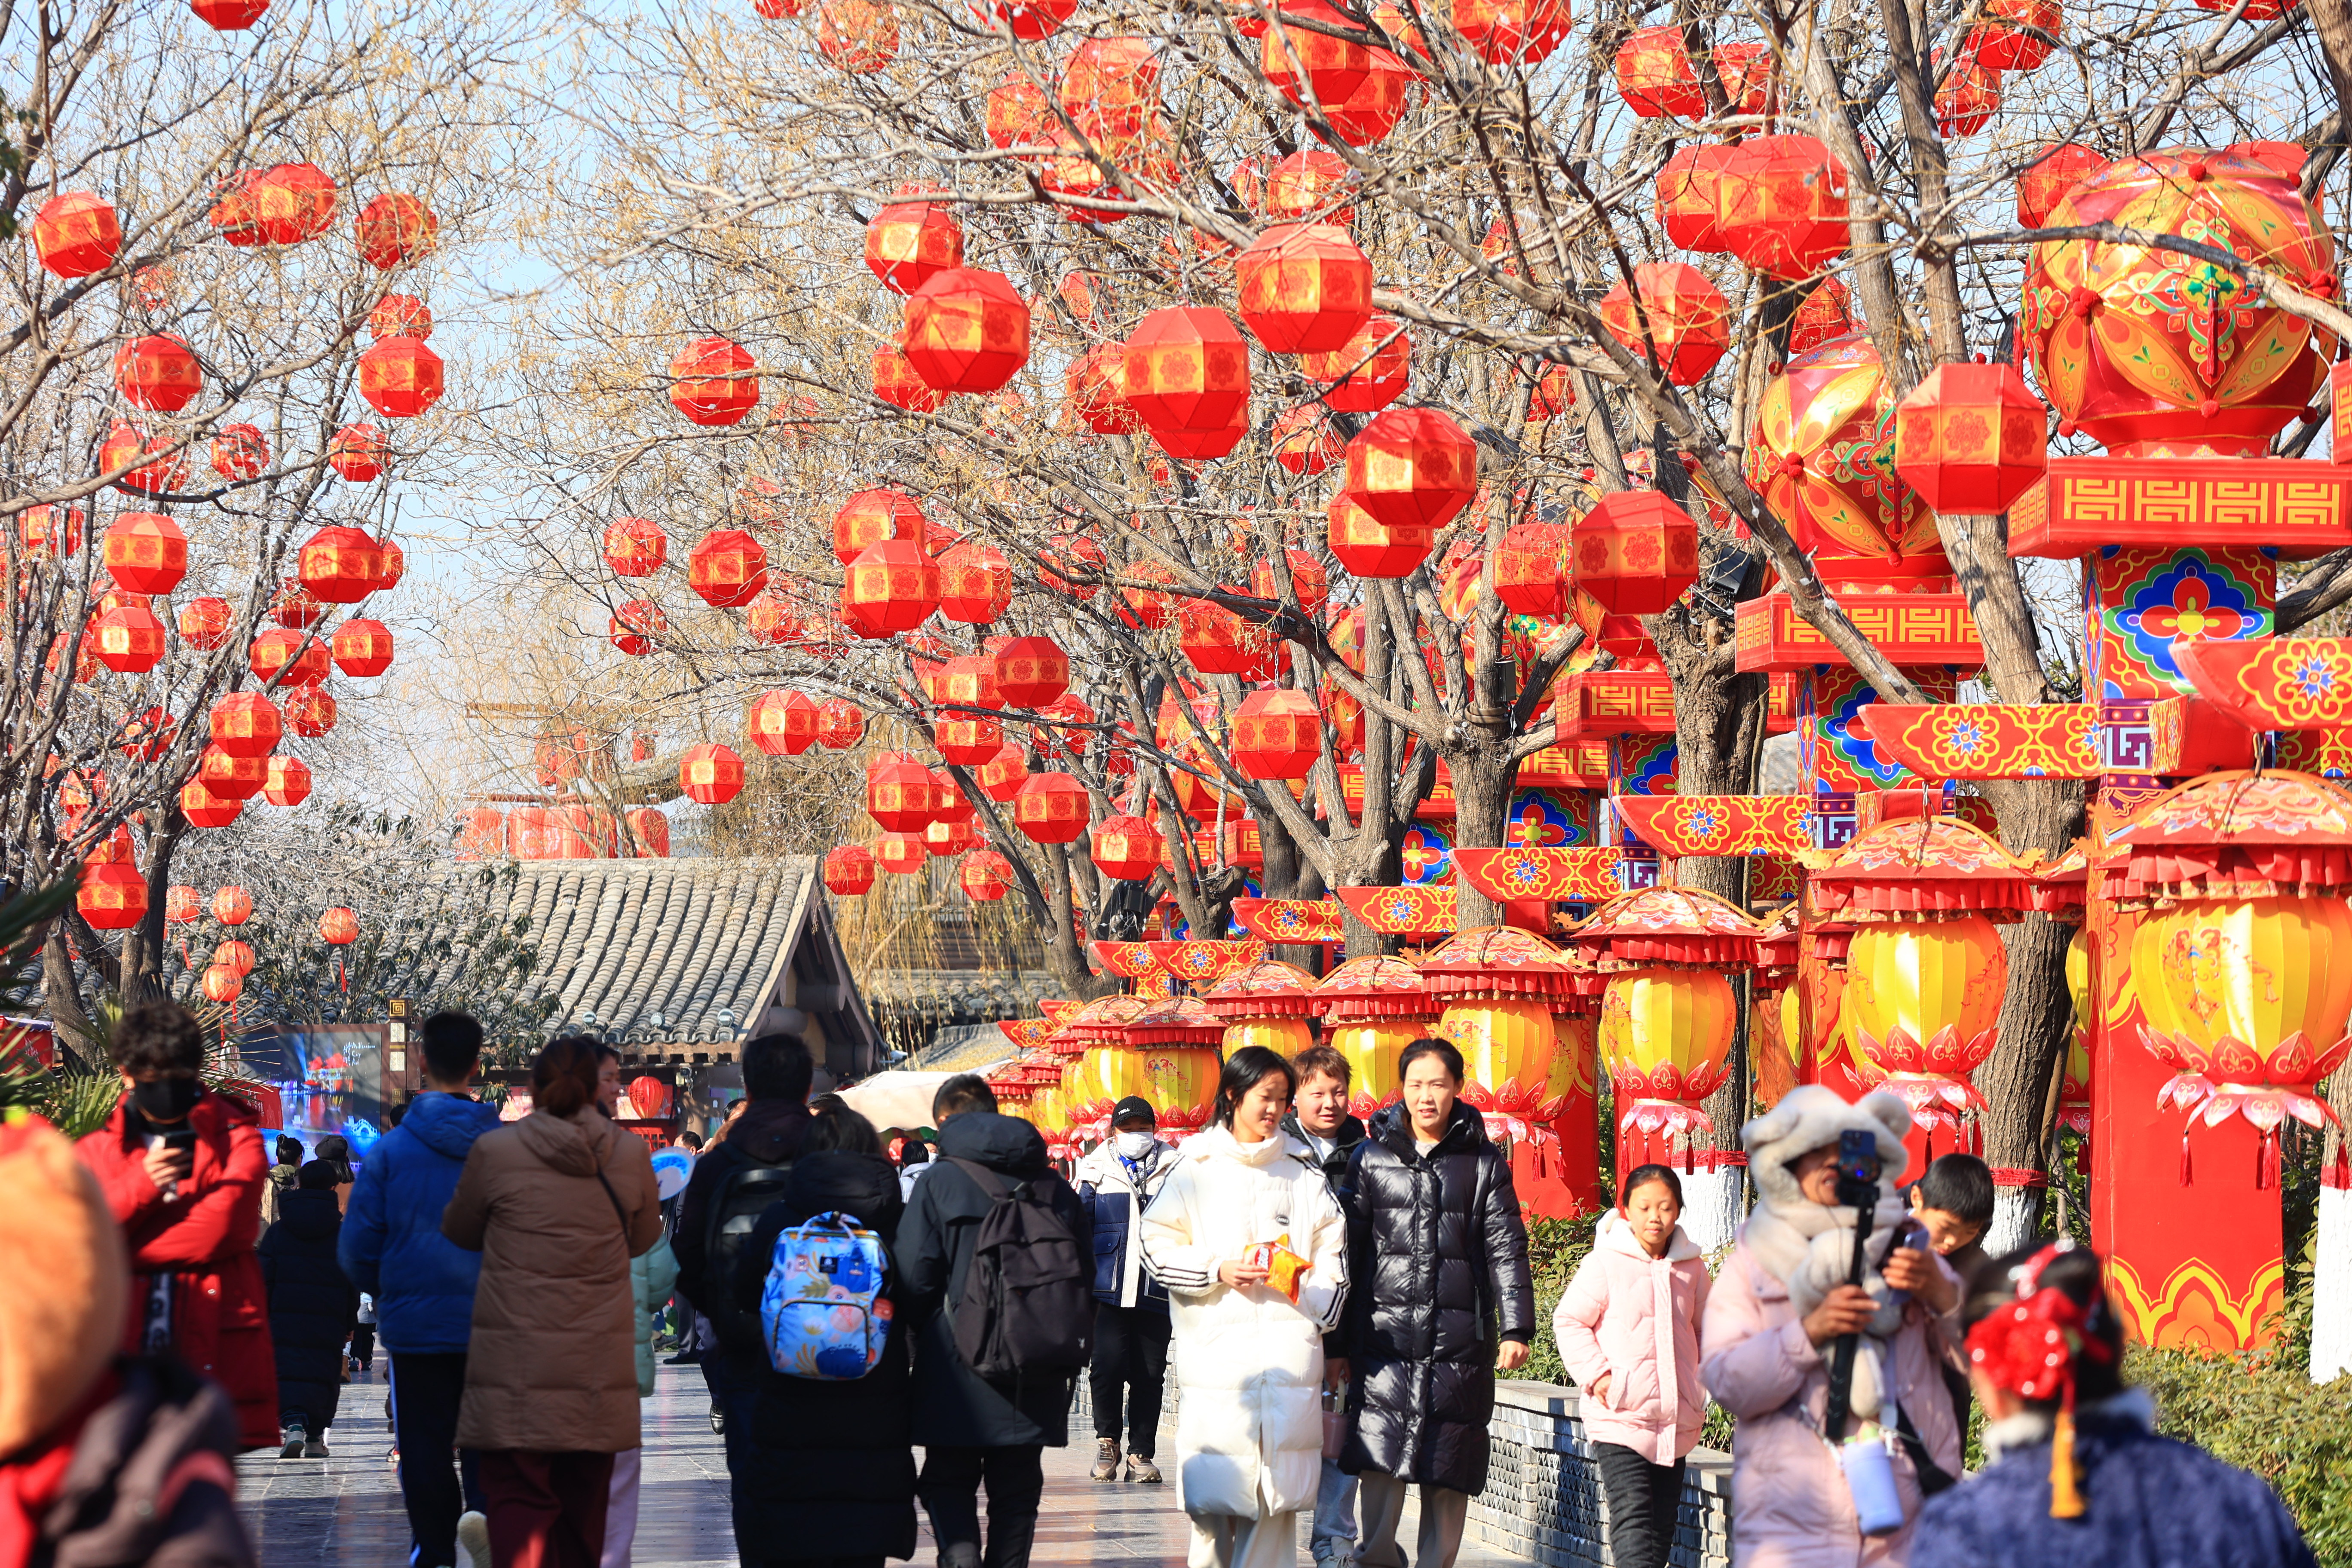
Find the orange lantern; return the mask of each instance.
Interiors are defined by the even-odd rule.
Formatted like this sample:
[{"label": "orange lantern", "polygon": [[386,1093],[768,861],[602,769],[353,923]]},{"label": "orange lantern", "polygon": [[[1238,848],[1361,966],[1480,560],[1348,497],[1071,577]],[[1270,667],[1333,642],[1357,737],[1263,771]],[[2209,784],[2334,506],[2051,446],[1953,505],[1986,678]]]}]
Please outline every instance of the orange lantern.
[{"label": "orange lantern", "polygon": [[926,520],[919,503],[911,496],[893,489],[867,489],[852,493],[836,512],[834,523],[834,553],[845,567],[868,547],[890,539],[923,542]]},{"label": "orange lantern", "polygon": [[245,191],[259,242],[273,246],[291,246],[317,237],[331,225],[338,199],[333,181],[322,171],[310,163],[280,164],[251,179]]},{"label": "orange lantern", "polygon": [[1117,815],[1106,817],[1093,828],[1091,858],[1098,869],[1115,880],[1148,881],[1158,868],[1160,844],[1159,832],[1141,816]]},{"label": "orange lantern", "polygon": [[121,513],[106,530],[102,550],[103,564],[118,584],[132,592],[150,595],[170,594],[184,577],[187,565],[187,542],[184,533],[170,517],[158,513],[135,511]]},{"label": "orange lantern", "polygon": [[100,272],[113,265],[121,247],[121,233],[116,210],[89,191],[72,191],[55,195],[42,205],[34,217],[33,231],[36,248],[41,266],[59,279],[78,279]]},{"label": "orange lantern", "polygon": [[1477,447],[1474,439],[1448,414],[1432,407],[1390,408],[1374,416],[1349,445],[1343,493],[1373,520],[1387,526],[1433,529],[1444,525],[1467,506],[1477,489]]},{"label": "orange lantern", "polygon": [[259,793],[268,780],[268,761],[265,757],[231,755],[215,745],[208,745],[200,755],[197,778],[214,795],[227,799],[246,800]]},{"label": "orange lantern", "polygon": [[934,727],[934,742],[944,762],[959,766],[972,767],[991,762],[1004,746],[1003,725],[997,719],[965,715],[940,719]]},{"label": "orange lantern", "polygon": [[243,799],[215,795],[199,778],[182,787],[179,797],[179,807],[184,816],[192,827],[205,829],[226,826],[235,822],[242,810]]},{"label": "orange lantern", "polygon": [[740,756],[730,748],[719,743],[702,743],[688,749],[681,756],[679,775],[680,790],[690,798],[704,805],[724,804],[737,796],[744,781],[744,765]]},{"label": "orange lantern", "polygon": [[1747,478],[1804,550],[1886,558],[1889,562],[1940,548],[1934,516],[1890,461],[1894,435],[1891,402],[1875,349],[1865,336],[1837,340],[1798,357],[1767,384],[1745,458]]},{"label": "orange lantern", "polygon": [[214,918],[225,926],[240,926],[250,917],[254,904],[247,891],[240,886],[231,885],[218,889],[211,901],[211,908]]},{"label": "orange lantern", "polygon": [[285,712],[287,722],[297,736],[316,739],[332,731],[337,716],[337,707],[334,698],[320,686],[306,686],[291,689],[287,696]]},{"label": "orange lantern", "polygon": [[1168,308],[1145,315],[1125,345],[1125,392],[1129,405],[1158,439],[1168,436],[1223,432],[1246,416],[1250,387],[1248,341],[1223,311],[1202,308]]},{"label": "orange lantern", "polygon": [[985,393],[1003,386],[1027,362],[1030,350],[1030,314],[1028,306],[1003,274],[957,266],[939,272],[913,292],[907,304],[903,349],[908,360],[928,386],[948,393]]},{"label": "orange lantern", "polygon": [[946,395],[927,384],[897,345],[885,345],[873,350],[871,383],[875,397],[886,403],[910,412],[924,413],[937,412],[944,405]]},{"label": "orange lantern", "polygon": [[207,967],[201,979],[201,990],[207,999],[219,1005],[233,1005],[243,990],[243,979],[233,966],[217,963]]},{"label": "orange lantern", "polygon": [[942,668],[938,701],[956,707],[1002,710],[1006,702],[996,680],[994,654],[984,652],[950,658]]},{"label": "orange lantern", "polygon": [[1045,844],[1066,844],[1074,841],[1087,831],[1092,804],[1082,781],[1066,772],[1045,772],[1029,775],[1017,790],[1013,800],[1016,827],[1033,841]]},{"label": "orange lantern", "polygon": [[766,552],[759,542],[745,531],[731,528],[713,530],[691,551],[688,561],[688,584],[695,593],[712,607],[743,607],[767,588],[768,579]]},{"label": "orange lantern", "polygon": [[710,426],[736,425],[760,402],[761,386],[753,356],[741,346],[722,337],[707,337],[691,341],[676,354],[670,363],[670,401],[694,425]]},{"label": "orange lantern", "polygon": [[746,728],[750,742],[765,755],[799,755],[816,741],[817,705],[802,691],[778,691],[764,692],[750,705]]},{"label": "orange lantern", "polygon": [[356,220],[356,241],[362,258],[381,270],[390,270],[431,252],[436,246],[438,218],[419,198],[405,193],[389,193],[374,197],[361,209]]},{"label": "orange lantern", "polygon": [[900,294],[911,294],[938,274],[961,266],[964,238],[959,223],[943,204],[928,198],[932,194],[902,185],[900,195],[919,195],[928,199],[898,202],[882,207],[867,224],[865,241],[866,263],[887,288]]},{"label": "orange lantern", "polygon": [[117,388],[127,403],[142,410],[178,413],[203,390],[203,375],[193,352],[178,337],[155,333],[127,341],[118,347],[113,357],[113,372]]},{"label": "orange lantern", "polygon": [[1999,514],[2042,478],[2048,464],[2046,409],[2012,364],[1947,363],[1937,366],[1895,409],[1894,464],[1899,474],[1936,512],[1949,514]]},{"label": "orange lantern", "polygon": [[1128,434],[1140,428],[1140,422],[1125,398],[1126,349],[1123,343],[1112,342],[1093,346],[1071,363],[1066,380],[1068,408],[1074,420],[1093,434]]},{"label": "orange lantern", "polygon": [[1034,79],[1015,71],[989,91],[984,121],[985,130],[992,144],[1003,150],[1045,140],[1054,123],[1050,102]]},{"label": "orange lantern", "polygon": [[1849,246],[1847,170],[1817,138],[1801,135],[1768,135],[1749,139],[1724,153],[1716,174],[1717,232],[1725,247],[1753,269],[1784,280],[1804,279],[1843,253]]},{"label": "orange lantern", "polygon": [[1530,390],[1528,419],[1530,424],[1547,423],[1562,416],[1576,405],[1576,395],[1569,369],[1563,365],[1554,365],[1544,371]]},{"label": "orange lantern", "polygon": [[1433,548],[1433,529],[1412,523],[1391,525],[1371,515],[1344,489],[1335,494],[1328,507],[1327,543],[1332,554],[1353,576],[1365,579],[1402,578],[1415,571]]},{"label": "orange lantern", "polygon": [[1854,334],[1861,329],[1851,314],[1849,289],[1835,278],[1822,278],[1812,287],[1791,320],[1787,351],[1792,358],[1831,341]]},{"label": "orange lantern", "polygon": [[149,905],[146,878],[131,865],[118,863],[86,864],[81,870],[76,899],[78,911],[93,927],[100,930],[123,930],[137,924],[144,918]]},{"label": "orange lantern", "polygon": [[1570,528],[1575,583],[1612,613],[1632,616],[1660,614],[1672,605],[1696,580],[1698,565],[1697,528],[1690,514],[1658,490],[1637,490],[1607,494]]},{"label": "orange lantern", "polygon": [[2107,159],[2092,149],[2067,142],[2049,148],[2016,179],[2015,214],[2020,226],[2032,228],[2043,226],[2057,204],[2084,178],[2107,167]]},{"label": "orange lantern", "polygon": [[1622,281],[1603,297],[1599,309],[1602,323],[1612,338],[1639,359],[1647,356],[1654,344],[1660,367],[1675,385],[1692,385],[1702,380],[1729,349],[1728,304],[1713,281],[1686,263],[1636,264],[1632,292]]},{"label": "orange lantern", "polygon": [[268,615],[281,626],[294,630],[306,629],[317,624],[325,615],[324,604],[306,588],[298,578],[289,578],[283,582],[268,604]]},{"label": "orange lantern", "polygon": [[298,805],[309,797],[313,788],[313,778],[310,769],[297,757],[274,755],[268,759],[262,796],[275,805],[289,807]]},{"label": "orange lantern", "polygon": [[420,337],[394,336],[374,342],[360,357],[359,388],[364,400],[382,416],[398,418],[417,417],[428,411],[442,397],[445,387],[444,364],[439,355]]},{"label": "orange lantern", "polygon": [[872,853],[862,846],[847,845],[830,850],[824,858],[822,875],[828,890],[838,896],[852,896],[864,893],[871,888],[875,875],[875,858]]},{"label": "orange lantern", "polygon": [[194,887],[184,885],[173,885],[166,890],[165,919],[168,924],[190,924],[201,917],[203,905],[201,896]]}]

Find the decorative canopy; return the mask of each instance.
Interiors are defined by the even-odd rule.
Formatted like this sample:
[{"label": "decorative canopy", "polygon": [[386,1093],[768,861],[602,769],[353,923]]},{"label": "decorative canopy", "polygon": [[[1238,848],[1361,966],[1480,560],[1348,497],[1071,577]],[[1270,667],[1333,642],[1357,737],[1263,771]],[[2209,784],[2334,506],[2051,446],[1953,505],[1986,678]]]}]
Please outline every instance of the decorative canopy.
[{"label": "decorative canopy", "polygon": [[1426,954],[1419,968],[1431,994],[1449,1000],[1458,997],[1557,996],[1568,993],[1572,987],[1572,971],[1565,953],[1543,938],[1510,926],[1487,926],[1464,931]]},{"label": "decorative canopy", "polygon": [[1996,921],[2014,921],[2028,911],[2055,912],[2081,900],[2080,887],[2049,879],[2050,868],[2037,852],[2015,858],[1982,830],[1951,817],[1931,816],[1887,821],[1858,833],[1842,848],[1806,854],[1816,910],[1829,918],[1857,921],[1932,919],[1981,914]]},{"label": "decorative canopy", "polygon": [[1360,921],[1381,934],[1416,936],[1447,935],[1455,926],[1455,890],[1450,887],[1342,887],[1334,891]]},{"label": "decorative canopy", "polygon": [[1093,1000],[1061,1023],[1048,1038],[1053,1048],[1066,1055],[1080,1055],[1090,1046],[1124,1044],[1126,1026],[1150,1005],[1144,999],[1129,994],[1116,994]]},{"label": "decorative canopy", "polygon": [[1696,965],[1712,968],[1746,968],[1756,963],[1759,929],[1755,920],[1712,894],[1682,888],[1657,888],[1623,895],[1600,907],[1571,933],[1570,940],[1591,957],[1596,967],[1604,972],[1669,965]]},{"label": "decorative canopy", "polygon": [[1226,1026],[1199,997],[1185,995],[1159,1002],[1139,1014],[1126,1027],[1125,1039],[1129,1046],[1171,1045],[1215,1046],[1221,1043]]},{"label": "decorative canopy", "polygon": [[1237,898],[1231,904],[1233,921],[1253,935],[1272,943],[1301,943],[1343,940],[1342,906],[1329,899],[1318,900]]},{"label": "decorative canopy", "polygon": [[1314,995],[1317,979],[1303,969],[1276,960],[1262,960],[1230,973],[1204,994],[1203,1000],[1211,1013],[1227,1021],[1310,1016],[1316,1009]]},{"label": "decorative canopy", "polygon": [[1092,955],[1108,973],[1123,980],[1133,980],[1158,973],[1158,964],[1150,943],[1097,941],[1088,944]]},{"label": "decorative canopy", "polygon": [[1148,944],[1160,967],[1171,978],[1199,989],[1213,986],[1235,970],[1264,958],[1265,942],[1161,941]]},{"label": "decorative canopy", "polygon": [[1420,972],[1408,961],[1394,956],[1375,955],[1349,960],[1330,972],[1317,987],[1315,995],[1327,1023],[1342,1024],[1392,1018],[1435,1018],[1443,1010],[1443,1003],[1429,993]]},{"label": "decorative canopy", "polygon": [[1623,889],[1618,868],[1624,854],[1622,848],[1614,846],[1517,847],[1493,848],[1456,847],[1454,863],[1473,886],[1490,898],[1506,902],[1534,900],[1593,901],[1613,896]]},{"label": "decorative canopy", "polygon": [[1044,1045],[1055,1026],[1046,1018],[1031,1019],[1006,1019],[997,1021],[997,1026],[1009,1043],[1018,1049],[1033,1049]]},{"label": "decorative canopy", "polygon": [[1641,840],[1668,856],[1722,856],[1796,851],[1811,846],[1807,822],[1809,798],[1802,795],[1624,795],[1611,802]]},{"label": "decorative canopy", "polygon": [[2109,894],[2124,904],[2148,906],[2194,900],[2338,895],[2352,888],[2352,792],[2315,775],[2292,772],[2206,773],[2158,798],[2109,837],[2128,851],[2121,868],[2105,871]]}]

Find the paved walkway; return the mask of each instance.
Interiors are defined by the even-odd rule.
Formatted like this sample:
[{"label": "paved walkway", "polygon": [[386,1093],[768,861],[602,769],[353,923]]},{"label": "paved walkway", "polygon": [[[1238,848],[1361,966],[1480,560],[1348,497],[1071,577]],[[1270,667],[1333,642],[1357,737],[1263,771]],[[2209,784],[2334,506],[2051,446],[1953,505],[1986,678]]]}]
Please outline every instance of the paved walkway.
[{"label": "paved walkway", "polygon": [[[238,1462],[240,1496],[265,1568],[400,1568],[410,1543],[385,1427],[381,1359],[376,1380],[347,1386],[326,1460],[281,1460],[266,1452]],[[632,1568],[734,1568],[738,1561],[730,1521],[722,1447],[709,1426],[706,1387],[696,1368],[661,1366],[656,1394],[644,1405],[646,1454]],[[1171,1486],[1108,1485],[1090,1481],[1091,1427],[1074,1420],[1072,1447],[1046,1452],[1046,1489],[1033,1562],[1058,1565],[1142,1562],[1181,1568],[1190,1532]],[[1497,1568],[1507,1560],[1464,1550],[1457,1568]],[[937,1555],[925,1521],[914,1562],[928,1568]],[[1172,1447],[1173,1415],[1162,1428],[1162,1460]],[[1299,1563],[1307,1562],[1303,1528]]]}]

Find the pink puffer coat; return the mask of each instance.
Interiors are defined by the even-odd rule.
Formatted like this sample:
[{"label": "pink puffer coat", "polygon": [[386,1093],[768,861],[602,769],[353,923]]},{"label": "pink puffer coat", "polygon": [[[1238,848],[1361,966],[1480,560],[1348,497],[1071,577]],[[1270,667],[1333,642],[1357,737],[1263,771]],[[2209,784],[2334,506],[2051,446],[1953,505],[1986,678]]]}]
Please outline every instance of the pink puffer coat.
[{"label": "pink puffer coat", "polygon": [[[1839,1465],[1819,1434],[1826,1405],[1829,1361],[1808,1339],[1784,1283],[1764,1271],[1743,1240],[1728,1257],[1715,1283],[1702,1322],[1702,1373],[1713,1398],[1739,1419],[1735,1436],[1733,1560],[1738,1568],[1893,1568],[1904,1563],[1921,1503],[1913,1463],[1899,1450],[1893,1460],[1906,1521],[1895,1535],[1863,1538]],[[1953,1327],[1914,1300],[1890,1347],[1888,1382],[1934,1463],[1952,1477],[1961,1474],[1962,1440],[1938,1367],[1945,1345],[1957,1342]]]},{"label": "pink puffer coat", "polygon": [[[1624,1446],[1655,1464],[1669,1465],[1697,1445],[1708,1397],[1701,1378],[1699,1326],[1712,1281],[1696,1245],[1677,1226],[1664,1258],[1650,1256],[1618,1211],[1611,1210],[1601,1222],[1593,1248],[1580,1263],[1552,1316],[1555,1339],[1567,1371],[1586,1392],[1580,1404],[1580,1418],[1591,1440]],[[1601,1396],[1589,1391],[1604,1373],[1610,1384]]]}]

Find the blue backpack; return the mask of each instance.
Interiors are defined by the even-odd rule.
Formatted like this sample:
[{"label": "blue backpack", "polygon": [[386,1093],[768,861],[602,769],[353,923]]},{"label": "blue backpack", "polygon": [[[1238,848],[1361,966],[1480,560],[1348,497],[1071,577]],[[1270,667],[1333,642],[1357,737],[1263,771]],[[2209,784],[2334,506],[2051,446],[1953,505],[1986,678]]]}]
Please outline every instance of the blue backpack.
[{"label": "blue backpack", "polygon": [[761,1313],[762,1334],[770,1364],[778,1373],[820,1381],[845,1381],[864,1377],[881,1359],[894,1312],[886,1295],[887,1261],[881,1238],[847,1214],[831,1211],[782,1232],[777,1238],[762,1289]]}]

